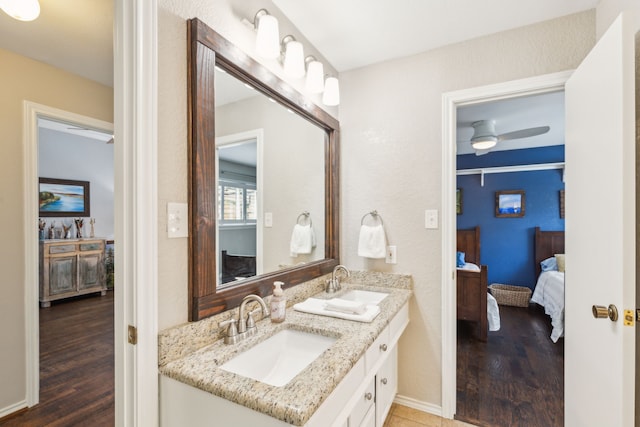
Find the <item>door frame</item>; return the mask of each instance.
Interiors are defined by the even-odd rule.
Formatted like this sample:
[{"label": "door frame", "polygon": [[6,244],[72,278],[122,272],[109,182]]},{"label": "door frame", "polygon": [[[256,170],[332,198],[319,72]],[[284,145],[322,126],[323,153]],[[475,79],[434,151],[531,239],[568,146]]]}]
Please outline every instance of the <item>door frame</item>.
[{"label": "door frame", "polygon": [[456,372],[457,350],[456,301],[456,270],[455,263],[456,241],[456,218],[455,201],[456,179],[456,111],[458,107],[518,97],[563,90],[565,83],[572,74],[570,70],[550,74],[444,93],[442,97],[442,130],[443,134],[442,165],[442,235],[441,285],[442,361],[442,382],[441,409],[443,418],[452,419],[456,412]]},{"label": "door frame", "polygon": [[[114,168],[114,232],[116,245],[114,336],[115,368],[115,424],[121,426],[158,425],[157,310],[158,291],[157,260],[158,211],[157,204],[157,0],[114,0]],[[29,406],[37,403],[39,390],[39,346],[33,331],[38,325],[37,318],[38,294],[32,284],[39,281],[33,277],[38,262],[36,197],[25,197],[24,204],[25,211],[24,234],[26,239],[24,257],[25,299],[25,351],[27,358],[25,374],[26,390],[25,403]],[[35,194],[37,187],[32,181],[37,174],[37,150],[33,150],[33,127],[26,117],[23,123],[23,166],[24,194]],[[137,345],[128,344],[128,325],[137,328]]]},{"label": "door frame", "polygon": [[37,200],[39,176],[38,159],[39,139],[38,118],[46,118],[108,133],[113,133],[113,124],[108,122],[81,115],[29,101],[23,101],[24,167],[24,194],[29,196],[24,198],[25,225],[24,235],[25,239],[25,282],[26,350],[27,406],[31,407],[39,402],[39,361],[40,357],[39,342],[39,240],[37,229],[31,224],[36,224],[38,220],[39,206]]}]

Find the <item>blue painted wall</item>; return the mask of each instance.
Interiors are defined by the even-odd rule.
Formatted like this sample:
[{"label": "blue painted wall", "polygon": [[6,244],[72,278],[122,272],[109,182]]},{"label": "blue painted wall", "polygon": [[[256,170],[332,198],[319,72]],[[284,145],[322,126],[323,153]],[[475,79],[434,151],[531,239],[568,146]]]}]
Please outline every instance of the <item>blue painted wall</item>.
[{"label": "blue painted wall", "polygon": [[[457,176],[457,187],[463,189],[463,213],[457,216],[457,226],[461,229],[473,228],[478,224],[481,228],[481,263],[488,266],[488,283],[500,283],[524,286],[535,288],[536,279],[534,261],[534,230],[537,225],[544,230],[564,230],[564,221],[559,214],[559,191],[564,189],[561,170],[493,174],[485,175],[485,187],[480,186],[480,175]],[[564,145],[539,148],[493,152],[483,156],[461,155],[457,158],[457,169],[469,169],[485,167],[521,165],[526,164],[564,162]],[[524,190],[526,203],[525,208],[525,216],[521,218],[495,218],[495,192],[503,190]]]}]

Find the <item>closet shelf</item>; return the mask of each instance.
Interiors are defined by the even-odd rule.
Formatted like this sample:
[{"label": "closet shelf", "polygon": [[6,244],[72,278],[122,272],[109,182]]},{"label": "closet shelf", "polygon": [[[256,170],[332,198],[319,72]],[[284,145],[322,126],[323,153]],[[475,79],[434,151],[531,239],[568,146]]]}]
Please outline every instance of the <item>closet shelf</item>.
[{"label": "closet shelf", "polygon": [[455,175],[474,175],[479,174],[481,177],[481,186],[484,186],[484,176],[488,174],[535,171],[548,170],[553,170],[555,169],[562,170],[562,179],[564,183],[564,174],[565,162],[558,162],[556,163],[548,163],[524,165],[493,167],[482,168],[466,169],[457,170]]}]

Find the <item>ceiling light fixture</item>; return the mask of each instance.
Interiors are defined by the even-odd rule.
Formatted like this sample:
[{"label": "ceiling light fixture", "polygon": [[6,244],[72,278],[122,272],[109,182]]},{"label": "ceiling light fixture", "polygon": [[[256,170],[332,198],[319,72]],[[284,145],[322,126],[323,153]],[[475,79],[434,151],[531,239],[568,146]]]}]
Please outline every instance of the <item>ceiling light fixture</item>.
[{"label": "ceiling light fixture", "polygon": [[339,105],[340,101],[339,83],[337,78],[333,77],[327,77],[325,81],[325,86],[322,101],[324,105],[329,106],[335,106]]},{"label": "ceiling light fixture", "polygon": [[493,148],[498,142],[496,135],[494,124],[495,122],[491,120],[481,121],[472,123],[472,127],[474,128],[474,133],[470,141],[473,148],[477,150],[483,150]]},{"label": "ceiling light fixture", "polygon": [[285,74],[293,78],[300,78],[304,76],[306,71],[302,44],[295,39],[292,35],[286,35],[282,41],[282,46],[284,53],[283,65]]},{"label": "ceiling light fixture", "polygon": [[266,9],[260,9],[256,14],[254,20],[254,27],[257,31],[256,42],[256,52],[262,57],[270,59],[277,59],[280,55],[279,31],[277,19],[271,15],[269,13]]},{"label": "ceiling light fixture", "polygon": [[315,94],[322,93],[324,89],[324,75],[323,64],[315,59],[313,56],[309,56],[304,60],[307,65],[307,71],[305,85],[305,89],[308,93]]},{"label": "ceiling light fixture", "polygon": [[1,9],[10,16],[15,19],[23,21],[31,21],[36,19],[40,13],[40,6],[38,0],[0,0],[0,9]]}]

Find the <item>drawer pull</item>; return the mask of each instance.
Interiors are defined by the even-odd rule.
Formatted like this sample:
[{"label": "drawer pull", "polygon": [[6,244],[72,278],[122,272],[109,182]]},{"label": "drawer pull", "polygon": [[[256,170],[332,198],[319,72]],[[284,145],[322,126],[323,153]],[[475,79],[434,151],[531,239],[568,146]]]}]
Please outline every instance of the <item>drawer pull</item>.
[{"label": "drawer pull", "polygon": [[380,350],[384,352],[386,352],[388,348],[386,344],[381,344],[380,346]]},{"label": "drawer pull", "polygon": [[371,392],[369,392],[365,394],[365,399],[368,400],[372,400],[373,396]]},{"label": "drawer pull", "polygon": [[382,384],[385,385],[389,382],[388,381],[387,378],[382,378],[381,381]]}]

